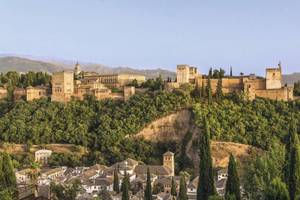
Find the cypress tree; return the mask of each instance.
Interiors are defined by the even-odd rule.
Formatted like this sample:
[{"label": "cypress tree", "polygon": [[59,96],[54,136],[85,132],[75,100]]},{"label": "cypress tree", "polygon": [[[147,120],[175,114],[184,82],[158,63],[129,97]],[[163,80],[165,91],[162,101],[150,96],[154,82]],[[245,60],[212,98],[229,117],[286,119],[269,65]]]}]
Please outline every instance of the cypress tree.
[{"label": "cypress tree", "polygon": [[232,67],[230,65],[230,77],[232,77],[233,76]]},{"label": "cypress tree", "polygon": [[129,178],[127,172],[125,172],[125,173],[122,184],[122,200],[129,200]]},{"label": "cypress tree", "polygon": [[188,200],[186,185],[185,179],[183,175],[182,175],[180,179],[180,187],[178,196],[178,200]]},{"label": "cypress tree", "polygon": [[113,186],[113,190],[117,193],[119,193],[120,192],[119,183],[118,171],[117,168],[115,168],[114,173]]},{"label": "cypress tree", "polygon": [[174,179],[174,177],[172,177],[171,190],[171,195],[173,196],[177,196],[176,185]]},{"label": "cypress tree", "polygon": [[200,144],[199,155],[200,159],[199,170],[199,178],[197,190],[197,200],[208,200],[209,196],[215,195],[216,193],[215,187],[214,184],[213,171],[211,154],[210,145],[210,140],[209,142],[210,136],[210,134],[208,122],[205,117],[204,120],[204,130],[200,136],[200,140],[199,146]]},{"label": "cypress tree", "polygon": [[209,70],[209,77],[212,77],[213,75],[213,71],[211,67]]},{"label": "cypress tree", "polygon": [[146,187],[144,193],[144,199],[147,200],[152,200],[152,190],[151,181],[151,177],[149,167],[147,170],[147,178]]},{"label": "cypress tree", "polygon": [[222,78],[220,74],[218,80],[217,84],[216,95],[217,101],[221,101],[223,97],[222,86]]},{"label": "cypress tree", "polygon": [[299,197],[300,193],[300,149],[298,136],[296,132],[293,132],[292,135],[290,150],[289,162],[288,171],[288,185],[290,198],[291,200],[295,200],[298,195]]},{"label": "cypress tree", "polygon": [[231,153],[230,155],[228,169],[228,178],[226,184],[225,196],[230,195],[234,195],[234,196],[236,200],[240,200],[241,199],[240,188],[240,184],[238,175],[237,171],[236,162],[234,157]]},{"label": "cypress tree", "polygon": [[204,79],[202,82],[201,91],[201,97],[205,97],[206,95],[205,87],[204,83]]},{"label": "cypress tree", "polygon": [[11,158],[8,153],[4,153],[3,156],[2,169],[3,171],[5,184],[7,188],[16,188],[16,178],[13,166],[11,159]]},{"label": "cypress tree", "polygon": [[212,92],[211,83],[210,76],[208,76],[207,84],[207,88],[205,89],[208,91],[206,91],[208,99],[208,104],[211,104],[212,102]]}]

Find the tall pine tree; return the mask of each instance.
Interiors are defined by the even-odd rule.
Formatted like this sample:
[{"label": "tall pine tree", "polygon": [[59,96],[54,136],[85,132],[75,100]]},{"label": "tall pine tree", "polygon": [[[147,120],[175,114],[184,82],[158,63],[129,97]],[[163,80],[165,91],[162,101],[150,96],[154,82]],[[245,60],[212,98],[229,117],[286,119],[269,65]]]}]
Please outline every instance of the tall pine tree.
[{"label": "tall pine tree", "polygon": [[221,101],[223,97],[222,86],[222,78],[220,74],[219,75],[218,82],[217,82],[216,97],[217,101]]},{"label": "tall pine tree", "polygon": [[290,147],[290,152],[288,168],[288,186],[290,198],[291,200],[295,200],[300,194],[300,149],[298,136],[296,132],[293,132],[292,135]]},{"label": "tall pine tree", "polygon": [[115,168],[114,173],[113,186],[113,190],[117,193],[121,192],[120,191],[119,182],[118,172],[117,168]]},{"label": "tall pine tree", "polygon": [[204,119],[204,129],[200,135],[199,145],[199,155],[200,159],[199,170],[199,178],[197,190],[197,200],[208,200],[209,196],[215,195],[216,193],[214,182],[213,174],[213,170],[211,154],[210,145],[210,131],[207,119],[205,117]]},{"label": "tall pine tree", "polygon": [[208,76],[207,85],[206,92],[208,100],[208,104],[211,104],[212,102],[212,93],[211,82],[211,78],[212,77]]},{"label": "tall pine tree", "polygon": [[147,172],[147,178],[146,187],[144,193],[144,199],[147,200],[152,200],[152,193],[151,178],[150,170],[148,167]]},{"label": "tall pine tree", "polygon": [[177,196],[176,186],[175,182],[174,177],[172,177],[171,188],[171,195],[173,196]]},{"label": "tall pine tree", "polygon": [[185,179],[183,175],[180,177],[180,185],[178,197],[178,200],[188,200],[186,185]]},{"label": "tall pine tree", "polygon": [[4,153],[3,156],[2,168],[4,176],[5,186],[8,188],[16,188],[16,178],[12,162],[11,158],[8,153]]},{"label": "tall pine tree", "polygon": [[129,183],[130,185],[129,181],[129,177],[126,171],[125,170],[125,174],[122,182],[122,200],[129,200]]},{"label": "tall pine tree", "polygon": [[228,167],[228,178],[226,184],[225,197],[229,195],[234,195],[236,200],[240,200],[241,199],[240,188],[240,184],[238,175],[237,171],[236,162],[234,157],[231,153],[230,155]]}]

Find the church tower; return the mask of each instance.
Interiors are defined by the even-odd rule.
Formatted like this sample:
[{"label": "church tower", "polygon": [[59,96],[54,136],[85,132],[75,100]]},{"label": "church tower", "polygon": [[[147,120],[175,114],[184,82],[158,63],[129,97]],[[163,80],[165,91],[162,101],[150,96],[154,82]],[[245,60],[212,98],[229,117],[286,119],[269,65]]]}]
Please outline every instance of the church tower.
[{"label": "church tower", "polygon": [[174,176],[175,172],[174,154],[175,153],[173,153],[169,151],[167,151],[167,152],[163,154],[163,166],[169,168],[171,171],[171,176]]},{"label": "church tower", "polygon": [[79,63],[77,62],[75,65],[74,72],[75,76],[79,75],[81,71]]}]

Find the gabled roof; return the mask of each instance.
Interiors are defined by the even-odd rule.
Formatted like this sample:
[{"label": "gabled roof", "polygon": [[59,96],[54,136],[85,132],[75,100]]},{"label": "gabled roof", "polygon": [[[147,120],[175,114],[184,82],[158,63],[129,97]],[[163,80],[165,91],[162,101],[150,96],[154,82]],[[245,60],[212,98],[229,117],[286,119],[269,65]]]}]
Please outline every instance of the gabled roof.
[{"label": "gabled roof", "polygon": [[173,156],[175,154],[173,152],[169,151],[166,152],[162,155],[166,156],[164,155],[169,156]]},{"label": "gabled roof", "polygon": [[166,176],[167,176],[171,174],[171,171],[168,167],[155,165],[139,165],[135,167],[134,172],[137,174],[146,174],[149,167],[150,173],[157,175]]}]

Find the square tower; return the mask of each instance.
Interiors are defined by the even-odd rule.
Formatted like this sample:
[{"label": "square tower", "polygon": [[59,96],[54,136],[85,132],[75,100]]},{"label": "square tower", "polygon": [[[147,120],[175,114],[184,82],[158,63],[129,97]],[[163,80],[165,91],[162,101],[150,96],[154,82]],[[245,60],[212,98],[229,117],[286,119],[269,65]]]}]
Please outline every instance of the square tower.
[{"label": "square tower", "polygon": [[278,89],[282,88],[282,84],[281,83],[282,79],[282,75],[281,66],[282,65],[278,64],[278,68],[267,68],[266,71],[266,89]]},{"label": "square tower", "polygon": [[175,172],[175,166],[174,157],[174,153],[173,153],[169,151],[167,151],[167,152],[163,154],[163,166],[169,168],[171,171],[171,176],[174,176]]},{"label": "square tower", "polygon": [[58,101],[65,102],[69,100],[74,94],[74,75],[73,71],[64,71],[60,72],[57,72],[53,73],[52,80],[52,97],[51,95],[52,101]]},{"label": "square tower", "polygon": [[196,79],[198,76],[197,69],[196,67],[192,67],[188,65],[177,65],[176,75],[177,79],[177,83],[182,84],[188,83],[192,83],[192,84],[196,83]]}]

